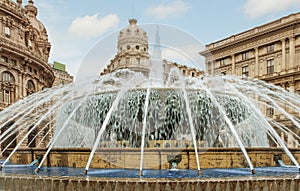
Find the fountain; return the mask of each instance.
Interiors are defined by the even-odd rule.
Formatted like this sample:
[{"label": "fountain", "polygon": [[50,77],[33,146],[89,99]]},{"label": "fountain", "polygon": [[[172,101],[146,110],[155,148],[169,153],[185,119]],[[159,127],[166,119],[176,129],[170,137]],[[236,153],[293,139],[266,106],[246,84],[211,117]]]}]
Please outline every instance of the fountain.
[{"label": "fountain", "polygon": [[[298,174],[300,167],[297,160],[300,156],[299,149],[289,148],[283,137],[292,137],[293,143],[297,145],[300,138],[296,132],[300,127],[300,96],[279,87],[254,79],[230,76],[211,76],[185,77],[175,68],[170,70],[165,79],[163,74],[146,75],[142,72],[126,69],[120,69],[89,80],[81,80],[76,83],[44,90],[25,98],[0,113],[0,135],[1,153],[5,158],[1,163],[0,189],[22,188],[25,179],[32,188],[63,190],[68,189],[87,190],[96,190],[100,188],[107,190],[142,190],[146,189],[185,190],[228,190],[237,189],[252,190],[271,189],[293,190],[299,187]],[[164,68],[156,65],[163,63],[158,52],[146,63],[155,68]],[[277,118],[264,115],[265,108],[271,108]],[[280,163],[282,167],[270,167]],[[17,168],[14,163],[23,164]],[[10,173],[18,173],[18,179],[14,175]],[[22,183],[14,184],[18,180]]]}]

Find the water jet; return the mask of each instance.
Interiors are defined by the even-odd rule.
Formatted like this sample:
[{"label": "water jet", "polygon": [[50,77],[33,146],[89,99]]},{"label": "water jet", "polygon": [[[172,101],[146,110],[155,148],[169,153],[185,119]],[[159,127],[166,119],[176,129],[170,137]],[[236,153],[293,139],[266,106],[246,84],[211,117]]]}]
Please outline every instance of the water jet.
[{"label": "water jet", "polygon": [[[162,69],[162,61],[157,51],[155,57],[148,60],[150,62],[139,62],[143,67],[142,73],[133,68],[126,69],[122,68],[89,80],[84,80],[62,87],[48,89],[30,96],[1,112],[0,119],[0,144],[9,143],[0,151],[6,158],[0,167],[3,172],[8,174],[12,168],[19,173],[30,174],[32,181],[36,178],[32,172],[37,173],[41,176],[68,170],[81,172],[72,176],[68,173],[60,176],[68,176],[71,183],[76,175],[75,182],[86,182],[87,177],[101,177],[96,182],[106,184],[108,191],[114,185],[133,183],[138,185],[142,184],[140,178],[149,183],[156,183],[161,186],[171,184],[179,187],[179,182],[183,185],[192,187],[193,182],[200,182],[205,177],[206,183],[222,188],[215,180],[227,181],[227,185],[234,183],[238,188],[237,177],[246,185],[250,175],[256,182],[262,176],[280,171],[279,178],[269,177],[261,180],[277,180],[286,175],[290,175],[290,181],[296,182],[299,168],[297,159],[300,155],[299,149],[290,149],[283,138],[292,136],[295,143],[300,139],[294,129],[299,127],[299,119],[294,117],[294,113],[300,113],[300,100],[298,95],[258,80],[232,76],[202,76],[186,77],[176,68],[171,70],[164,77],[163,72],[156,76],[158,68]],[[29,165],[18,167],[8,164],[30,164],[36,153],[44,155],[35,171]],[[276,165],[274,154],[281,155],[284,163],[293,166],[292,168],[278,167],[268,168]],[[266,107],[272,107],[280,119],[284,119],[284,123],[265,115],[264,111]],[[36,141],[36,148],[29,148],[27,144]],[[55,186],[56,179],[50,176],[51,185]],[[10,146],[16,139],[18,142],[15,147]],[[122,38],[127,35],[125,29]],[[88,184],[94,184],[94,178]],[[120,54],[125,50],[119,48]]]}]

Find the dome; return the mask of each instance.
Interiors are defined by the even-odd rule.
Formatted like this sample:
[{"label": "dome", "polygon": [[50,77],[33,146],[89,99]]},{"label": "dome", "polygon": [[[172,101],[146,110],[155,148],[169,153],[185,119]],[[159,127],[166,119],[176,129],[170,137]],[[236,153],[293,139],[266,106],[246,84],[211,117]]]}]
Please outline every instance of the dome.
[{"label": "dome", "polygon": [[135,19],[130,19],[129,21],[129,25],[122,30],[120,32],[118,38],[118,50],[120,51],[125,50],[129,50],[134,48],[139,49],[140,45],[144,47],[144,51],[147,51],[148,47],[148,38],[147,34],[141,27],[137,25],[137,20]]},{"label": "dome", "polygon": [[38,34],[42,36],[41,37],[45,39],[46,36],[47,38],[47,33],[46,29],[42,23],[36,18],[38,11],[36,7],[34,6],[34,2],[31,0],[29,0],[28,3],[29,4],[25,6],[26,12],[29,19],[30,23],[34,29],[35,29],[40,33]]}]

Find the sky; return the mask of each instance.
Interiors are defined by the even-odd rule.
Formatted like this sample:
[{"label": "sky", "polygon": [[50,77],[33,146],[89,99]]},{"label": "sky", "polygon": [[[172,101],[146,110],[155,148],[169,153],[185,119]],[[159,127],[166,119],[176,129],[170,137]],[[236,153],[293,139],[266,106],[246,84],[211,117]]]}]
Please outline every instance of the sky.
[{"label": "sky", "polygon": [[[92,49],[100,41],[119,31],[128,25],[128,20],[133,17],[137,19],[139,25],[153,23],[171,26],[184,31],[188,34],[196,39],[204,45],[211,43],[277,19],[290,14],[299,12],[300,8],[300,0],[294,0],[204,0],[121,0],[34,0],[35,5],[38,9],[38,18],[46,27],[52,47],[50,55],[49,62],[57,61],[65,64],[69,73],[76,77],[81,64]],[[23,0],[23,5],[27,4],[27,0]]]}]

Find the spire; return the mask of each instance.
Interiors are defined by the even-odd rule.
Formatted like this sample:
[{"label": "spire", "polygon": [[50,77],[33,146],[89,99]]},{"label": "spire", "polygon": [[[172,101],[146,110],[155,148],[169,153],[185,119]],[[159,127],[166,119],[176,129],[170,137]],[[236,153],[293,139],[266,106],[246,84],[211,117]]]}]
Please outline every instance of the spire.
[{"label": "spire", "polygon": [[38,9],[37,11],[37,9],[34,5],[34,4],[33,0],[28,0],[28,3],[25,7],[25,8],[28,13],[31,13],[35,15],[33,16],[37,16]]}]

